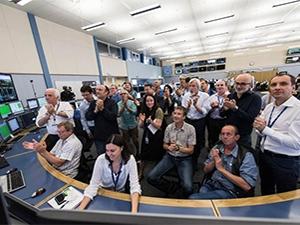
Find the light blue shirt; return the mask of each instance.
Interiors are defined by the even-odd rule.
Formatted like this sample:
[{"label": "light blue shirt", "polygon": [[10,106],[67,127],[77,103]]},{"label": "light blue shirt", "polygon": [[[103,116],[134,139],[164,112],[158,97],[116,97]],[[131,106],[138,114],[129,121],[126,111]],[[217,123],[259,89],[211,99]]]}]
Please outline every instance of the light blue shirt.
[{"label": "light blue shirt", "polygon": [[122,112],[120,112],[121,110],[124,106],[124,102],[122,101],[120,101],[117,103],[118,107],[118,113],[120,117],[120,120],[119,127],[124,130],[128,130],[137,127],[138,123],[136,118],[137,108],[133,101],[132,100],[128,100],[127,103],[127,107],[131,110],[129,111],[126,107],[125,110]]},{"label": "light blue shirt", "polygon": [[[258,174],[258,172],[254,157],[253,156],[250,152],[247,152],[240,166],[239,171],[239,176],[245,180],[251,187],[255,187]],[[217,170],[215,170],[211,178],[212,182],[213,182],[217,189],[227,189],[225,190],[236,192],[235,185],[225,177],[222,173]],[[232,151],[230,155],[225,155],[224,152],[224,146],[219,147],[219,151],[221,152],[221,157],[224,168],[228,171],[232,172],[232,167],[234,159],[236,159],[238,155],[238,145],[236,145]],[[213,160],[210,154],[209,157],[206,161],[205,164],[207,164],[213,161]]]}]

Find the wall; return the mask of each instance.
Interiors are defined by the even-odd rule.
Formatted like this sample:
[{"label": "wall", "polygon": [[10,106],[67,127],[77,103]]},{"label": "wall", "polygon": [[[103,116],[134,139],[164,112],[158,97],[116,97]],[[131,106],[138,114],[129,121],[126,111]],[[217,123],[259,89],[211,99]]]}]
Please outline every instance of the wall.
[{"label": "wall", "polygon": [[40,62],[38,57],[27,14],[22,11],[0,4],[0,72],[13,73],[37,73],[41,74],[42,70],[41,69]]},{"label": "wall", "polygon": [[161,67],[139,63],[138,62],[126,61],[127,66],[127,70],[129,79],[138,78],[152,79],[161,78],[162,74]]},{"label": "wall", "polygon": [[41,39],[43,47],[47,61],[50,74],[64,74],[97,75],[98,73],[93,37],[84,33],[77,31],[71,29],[46,20],[38,17],[36,19]]},{"label": "wall", "polygon": [[123,60],[112,58],[113,57],[100,56],[100,60],[102,69],[103,76],[123,77],[127,77],[128,75],[127,73],[126,62]]}]

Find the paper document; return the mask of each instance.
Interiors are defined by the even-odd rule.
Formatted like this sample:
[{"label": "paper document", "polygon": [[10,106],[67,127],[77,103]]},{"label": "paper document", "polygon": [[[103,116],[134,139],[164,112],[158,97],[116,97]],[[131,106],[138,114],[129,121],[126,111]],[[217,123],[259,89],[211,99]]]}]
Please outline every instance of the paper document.
[{"label": "paper document", "polygon": [[49,205],[56,209],[73,209],[77,207],[79,205],[83,198],[83,194],[72,186],[69,186],[61,192],[47,202]]},{"label": "paper document", "polygon": [[154,135],[157,131],[159,129],[155,128],[151,123],[148,127],[152,134]]}]

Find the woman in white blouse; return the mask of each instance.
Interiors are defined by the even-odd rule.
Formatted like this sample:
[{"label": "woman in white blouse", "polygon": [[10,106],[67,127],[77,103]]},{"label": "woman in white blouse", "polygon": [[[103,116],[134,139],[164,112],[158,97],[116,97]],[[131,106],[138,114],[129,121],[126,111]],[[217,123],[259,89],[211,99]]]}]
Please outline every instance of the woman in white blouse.
[{"label": "woman in white blouse", "polygon": [[92,177],[89,186],[85,190],[83,199],[78,209],[84,209],[89,203],[97,193],[99,187],[108,189],[113,190],[119,192],[125,192],[125,188],[127,180],[129,180],[130,191],[131,197],[131,212],[136,213],[138,210],[138,204],[139,198],[141,191],[140,185],[138,179],[138,173],[135,158],[131,155],[126,147],[125,148],[126,144],[121,135],[117,134],[113,134],[106,143],[106,153],[99,156],[96,161],[95,164]]}]

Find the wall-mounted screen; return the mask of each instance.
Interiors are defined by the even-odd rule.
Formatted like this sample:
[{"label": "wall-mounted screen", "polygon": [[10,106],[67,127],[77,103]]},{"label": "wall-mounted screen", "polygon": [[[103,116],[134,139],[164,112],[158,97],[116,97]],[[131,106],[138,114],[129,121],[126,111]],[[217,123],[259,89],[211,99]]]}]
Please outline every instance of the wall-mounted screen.
[{"label": "wall-mounted screen", "polygon": [[9,105],[10,108],[12,113],[15,114],[23,113],[24,112],[24,108],[22,103],[21,101],[17,101],[15,102],[10,102]]},{"label": "wall-mounted screen", "polygon": [[6,74],[0,73],[0,103],[8,102],[13,101],[19,100],[18,99],[17,95],[12,78],[10,74]]},{"label": "wall-mounted screen", "polygon": [[287,55],[291,55],[300,54],[300,48],[291,48],[287,50]]},{"label": "wall-mounted screen", "polygon": [[295,63],[299,63],[300,61],[300,56],[295,56],[291,57],[288,57],[286,58],[286,62],[284,63],[288,64]]},{"label": "wall-mounted screen", "polygon": [[8,104],[0,104],[0,114],[1,118],[7,118],[11,113],[11,112],[10,108]]}]

